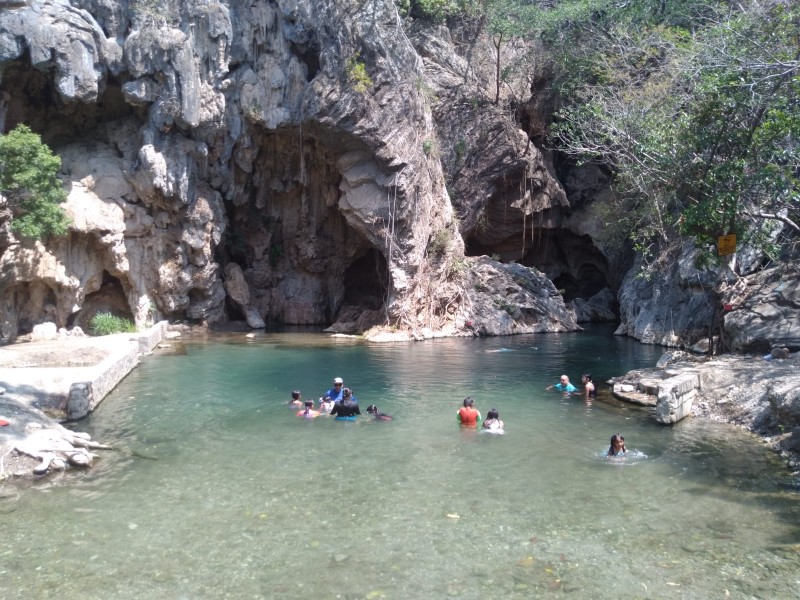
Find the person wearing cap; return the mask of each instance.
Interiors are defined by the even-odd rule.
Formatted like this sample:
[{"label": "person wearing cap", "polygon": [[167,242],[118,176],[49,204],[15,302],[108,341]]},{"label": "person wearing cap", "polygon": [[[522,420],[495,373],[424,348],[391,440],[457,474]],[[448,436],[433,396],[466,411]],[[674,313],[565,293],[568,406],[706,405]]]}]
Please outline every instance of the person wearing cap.
[{"label": "person wearing cap", "polygon": [[337,376],[333,381],[333,387],[324,393],[323,396],[329,396],[334,403],[334,404],[340,402],[342,398],[343,389],[344,389],[343,383],[343,379]]},{"label": "person wearing cap", "polygon": [[548,386],[546,389],[548,390],[555,389],[555,390],[566,394],[578,391],[578,390],[574,385],[570,383],[568,375],[562,375],[560,378],[560,382],[556,384]]}]

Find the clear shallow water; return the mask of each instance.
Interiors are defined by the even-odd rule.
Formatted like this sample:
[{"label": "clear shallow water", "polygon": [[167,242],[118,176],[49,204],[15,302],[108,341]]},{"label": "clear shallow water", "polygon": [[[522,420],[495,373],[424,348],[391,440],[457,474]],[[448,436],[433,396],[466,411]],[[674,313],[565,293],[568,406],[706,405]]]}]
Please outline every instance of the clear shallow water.
[{"label": "clear shallow water", "polygon": [[[543,389],[565,371],[577,382],[581,372],[591,371],[598,382],[636,367],[652,366],[662,351],[598,330],[589,333],[375,345],[311,334],[265,334],[248,343],[241,334],[188,344],[188,355],[147,358],[80,427],[118,450],[104,453],[94,469],[70,478],[67,486],[54,479],[19,493],[0,487],[3,544],[0,548],[0,597],[33,598],[550,598],[794,598],[800,596],[800,495],[788,489],[787,472],[757,439],[729,426],[693,420],[668,429],[654,424],[645,410],[617,404],[604,393],[591,405]],[[284,405],[293,387],[316,399],[336,376],[343,376],[364,407],[373,402],[396,419],[389,423],[299,419]],[[455,413],[464,395],[471,395],[484,414],[495,406],[506,423],[506,435],[496,436],[458,429]],[[611,433],[624,433],[630,456],[621,461],[604,458]]]}]

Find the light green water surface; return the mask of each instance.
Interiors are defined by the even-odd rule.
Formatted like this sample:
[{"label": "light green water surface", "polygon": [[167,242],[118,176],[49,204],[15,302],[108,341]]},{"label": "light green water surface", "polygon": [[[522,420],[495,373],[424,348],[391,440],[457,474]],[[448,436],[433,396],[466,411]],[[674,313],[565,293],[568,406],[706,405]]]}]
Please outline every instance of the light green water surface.
[{"label": "light green water surface", "polygon": [[[5,486],[0,494],[0,598],[157,599],[246,598],[326,599],[533,598],[800,598],[800,501],[781,462],[752,436],[731,426],[691,419],[671,428],[656,425],[646,410],[614,403],[600,381],[636,367],[652,366],[663,350],[609,335],[607,328],[586,333],[372,345],[315,334],[216,335],[203,342],[188,342],[188,355],[149,357],[78,428],[113,446],[90,471],[53,478],[19,492]],[[294,387],[316,400],[337,375],[353,388],[363,410],[372,402],[396,418],[390,423],[300,419],[284,405]],[[502,437],[458,428],[455,413],[465,395],[471,395],[483,413],[496,406],[507,427]],[[577,384],[583,371],[592,371],[602,394],[592,405],[543,390],[564,372]],[[630,455],[622,461],[605,458],[611,433],[624,434]]]}]

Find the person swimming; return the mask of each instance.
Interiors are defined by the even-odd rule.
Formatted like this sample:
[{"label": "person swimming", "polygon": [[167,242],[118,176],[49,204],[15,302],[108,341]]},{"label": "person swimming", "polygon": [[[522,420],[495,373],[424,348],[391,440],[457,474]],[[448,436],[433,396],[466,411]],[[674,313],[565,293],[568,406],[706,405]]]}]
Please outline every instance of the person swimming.
[{"label": "person swimming", "polygon": [[612,435],[610,441],[610,446],[607,455],[613,457],[625,456],[626,450],[624,436],[617,433]]},{"label": "person swimming", "polygon": [[321,414],[330,414],[331,410],[333,409],[334,403],[330,396],[327,395],[320,399],[320,405],[319,409]]},{"label": "person swimming", "polygon": [[548,390],[554,389],[565,394],[567,394],[578,391],[576,387],[569,381],[569,377],[565,374],[560,377],[560,382],[556,384],[551,385],[546,388]]},{"label": "person swimming", "polygon": [[342,400],[339,402],[334,404],[330,414],[336,418],[336,420],[355,420],[356,416],[361,414],[360,409],[357,403],[352,401],[352,391],[348,388],[344,388],[342,394]]},{"label": "person swimming", "polygon": [[311,419],[320,416],[320,412],[315,410],[314,409],[314,404],[312,400],[305,401],[304,409],[297,412],[296,415],[304,418]]},{"label": "person swimming", "polygon": [[372,404],[367,407],[367,413],[371,413],[375,420],[382,421],[389,421],[393,420],[393,417],[387,414],[383,413],[378,409],[376,405]]},{"label": "person swimming", "polygon": [[585,393],[585,400],[589,401],[597,398],[597,391],[595,386],[593,383],[591,374],[582,374],[581,379],[585,387],[584,389]]},{"label": "person swimming", "polygon": [[504,422],[499,419],[499,415],[498,411],[494,407],[488,411],[486,419],[483,422],[482,428],[485,430],[498,433],[502,433],[504,429]]},{"label": "person swimming", "polygon": [[293,390],[291,393],[291,399],[286,403],[291,407],[300,407],[305,406],[301,398],[301,392],[298,390]]},{"label": "person swimming", "polygon": [[473,406],[474,402],[470,397],[466,397],[463,401],[463,407],[457,411],[457,418],[462,426],[467,427],[476,428],[482,419],[481,413]]}]

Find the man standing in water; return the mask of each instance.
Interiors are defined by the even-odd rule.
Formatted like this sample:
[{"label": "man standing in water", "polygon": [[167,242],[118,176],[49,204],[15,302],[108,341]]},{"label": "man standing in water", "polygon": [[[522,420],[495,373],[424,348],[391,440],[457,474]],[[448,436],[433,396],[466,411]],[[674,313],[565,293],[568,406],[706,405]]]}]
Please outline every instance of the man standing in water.
[{"label": "man standing in water", "polygon": [[333,381],[333,387],[324,393],[322,397],[329,396],[334,403],[335,404],[339,403],[342,399],[343,387],[343,379],[337,376]]},{"label": "man standing in water", "polygon": [[570,393],[578,391],[576,387],[570,383],[568,376],[564,374],[560,378],[560,382],[556,384],[548,386],[546,389],[549,390],[554,389],[557,391],[564,393]]}]

